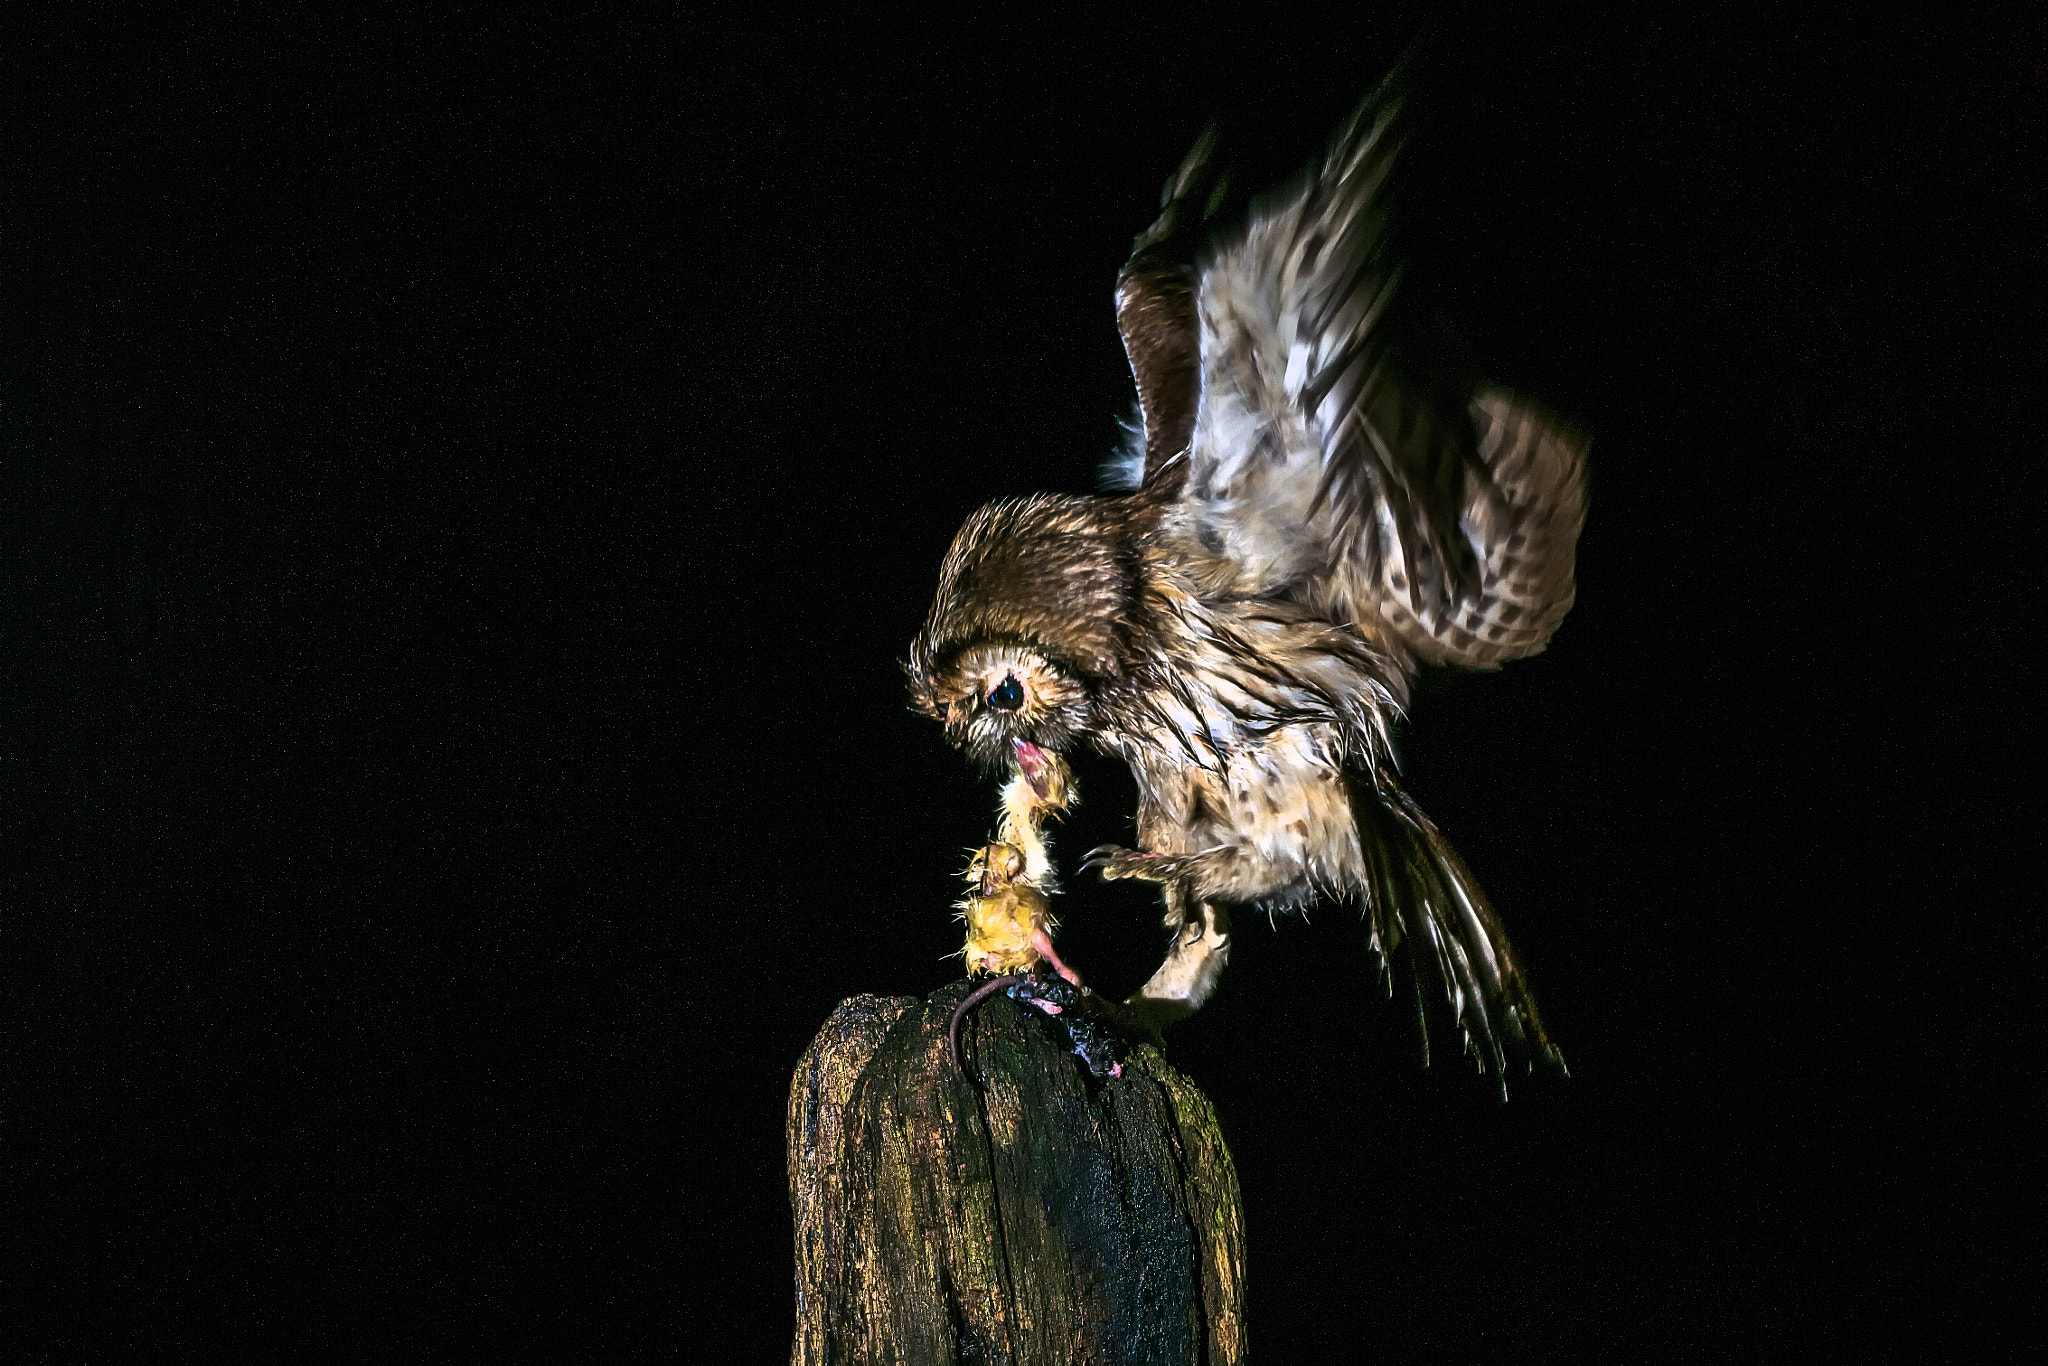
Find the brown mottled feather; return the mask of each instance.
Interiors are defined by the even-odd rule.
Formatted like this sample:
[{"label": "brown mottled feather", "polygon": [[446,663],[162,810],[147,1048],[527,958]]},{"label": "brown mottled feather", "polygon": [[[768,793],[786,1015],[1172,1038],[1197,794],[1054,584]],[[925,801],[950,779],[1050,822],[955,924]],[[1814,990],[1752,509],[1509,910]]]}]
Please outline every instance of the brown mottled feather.
[{"label": "brown mottled feather", "polygon": [[1488,667],[1541,651],[1572,602],[1575,547],[1586,509],[1585,442],[1534,404],[1495,389],[1458,399],[1410,374],[1385,325],[1401,272],[1393,256],[1382,192],[1401,147],[1397,97],[1385,91],[1354,114],[1315,173],[1301,188],[1266,203],[1239,238],[1216,251],[1201,269],[1198,296],[1202,394],[1181,510],[1186,531],[1235,566],[1232,593],[1295,595],[1428,663]]},{"label": "brown mottled feather", "polygon": [[1388,735],[1420,662],[1489,666],[1540,650],[1572,602],[1574,545],[1585,513],[1584,442],[1531,403],[1490,389],[1467,395],[1416,382],[1383,325],[1400,272],[1389,248],[1381,190],[1400,146],[1395,100],[1385,93],[1362,108],[1301,186],[1260,206],[1237,235],[1198,251],[1195,237],[1217,201],[1212,139],[1206,136],[1166,189],[1165,206],[1118,280],[1118,314],[1145,421],[1145,481],[1134,494],[1101,497],[1031,496],[985,506],[964,525],[942,565],[938,595],[907,663],[915,705],[944,724],[948,739],[988,767],[1009,772],[1019,753],[1085,745],[1126,760],[1138,785],[1137,849],[1096,851],[1104,875],[1160,882],[1171,941],[1163,966],[1130,1002],[1156,1028],[1201,1006],[1229,957],[1231,908],[1292,909],[1329,897],[1360,905],[1382,960],[1402,941],[1442,986],[1470,1057],[1500,1075],[1512,1059],[1558,1061],[1498,919],[1463,862],[1395,780]]}]

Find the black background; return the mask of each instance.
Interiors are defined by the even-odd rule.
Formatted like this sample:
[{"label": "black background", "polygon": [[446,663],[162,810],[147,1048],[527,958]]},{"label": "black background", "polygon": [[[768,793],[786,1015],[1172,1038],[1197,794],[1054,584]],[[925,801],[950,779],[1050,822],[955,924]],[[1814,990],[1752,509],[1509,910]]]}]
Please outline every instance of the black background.
[{"label": "black background", "polygon": [[[1468,337],[1489,374],[1541,393],[1593,431],[1595,491],[1576,608],[1547,654],[1499,673],[1427,681],[1401,743],[1411,785],[1503,907],[1574,1074],[1500,1104],[1455,1060],[1421,1072],[1404,1018],[1375,997],[1349,915],[1246,927],[1224,990],[1171,1051],[1220,1106],[1248,1201],[1252,1340],[1263,1361],[1764,1354],[1876,1334],[1901,1354],[1965,1330],[2020,1344],[2022,1190],[2005,1165],[2025,1134],[2038,898],[1998,861],[2039,841],[1998,831],[2023,804],[2022,629],[2037,599],[2027,407],[2044,359],[2018,247],[2034,240],[2039,23],[1751,17],[1678,8],[1387,6],[1171,22],[714,23],[649,8],[524,17],[86,22],[9,41],[0,326],[7,1093],[13,1312],[55,1359],[115,1354],[779,1358],[793,1320],[781,1112],[792,1062],[843,995],[923,993],[954,975],[956,869],[993,796],[903,703],[898,665],[959,519],[993,495],[1090,486],[1129,394],[1108,300],[1115,270],[1192,135],[1221,113],[1253,178],[1290,172],[1432,22],[1402,207],[1416,288]],[[1100,986],[1134,986],[1158,948],[1148,894],[1076,878],[1061,943]],[[1129,778],[1097,763],[1063,850],[1128,836]]]}]

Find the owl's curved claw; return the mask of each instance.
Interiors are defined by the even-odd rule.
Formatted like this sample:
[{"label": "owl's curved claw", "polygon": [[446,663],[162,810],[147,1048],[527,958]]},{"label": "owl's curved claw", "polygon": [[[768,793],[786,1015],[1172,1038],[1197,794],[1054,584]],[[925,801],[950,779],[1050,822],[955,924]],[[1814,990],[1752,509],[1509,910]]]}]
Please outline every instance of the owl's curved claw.
[{"label": "owl's curved claw", "polygon": [[1185,860],[1172,856],[1150,853],[1114,845],[1102,845],[1092,850],[1082,859],[1082,870],[1098,869],[1104,881],[1131,879],[1164,883],[1176,880],[1183,868]]}]

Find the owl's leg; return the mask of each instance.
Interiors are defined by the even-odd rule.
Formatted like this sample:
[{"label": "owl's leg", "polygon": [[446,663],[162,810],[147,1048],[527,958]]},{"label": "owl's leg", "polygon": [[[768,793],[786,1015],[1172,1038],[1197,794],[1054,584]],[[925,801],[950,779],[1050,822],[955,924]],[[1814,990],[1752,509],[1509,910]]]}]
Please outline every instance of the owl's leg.
[{"label": "owl's leg", "polygon": [[1171,886],[1186,879],[1203,875],[1217,856],[1216,851],[1184,855],[1167,855],[1103,844],[1092,850],[1082,860],[1082,870],[1095,869],[1105,881],[1133,879],[1157,882]]},{"label": "owl's leg", "polygon": [[1196,897],[1186,884],[1174,883],[1166,887],[1167,923],[1173,935],[1164,963],[1126,1004],[1155,1030],[1185,1018],[1201,1007],[1212,994],[1230,953],[1230,920],[1223,904]]}]

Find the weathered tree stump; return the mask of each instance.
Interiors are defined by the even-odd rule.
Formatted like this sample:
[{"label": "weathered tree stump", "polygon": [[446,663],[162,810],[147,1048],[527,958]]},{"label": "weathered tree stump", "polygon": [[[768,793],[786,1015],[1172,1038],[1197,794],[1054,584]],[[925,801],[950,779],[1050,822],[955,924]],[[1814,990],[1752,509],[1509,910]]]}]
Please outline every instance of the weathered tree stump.
[{"label": "weathered tree stump", "polygon": [[963,1051],[988,1088],[982,1093],[955,1070],[945,1025],[968,985],[956,982],[926,998],[851,997],[836,1009],[797,1066],[791,1090],[787,1136],[796,1237],[797,1327],[791,1360],[799,1366],[833,1363],[1235,1363],[1244,1360],[1242,1207],[1234,1169],[1208,1100],[1152,1048],[1139,1048],[1114,1081],[1093,1082],[1047,1027],[1005,998],[988,1001],[962,1028]]}]

